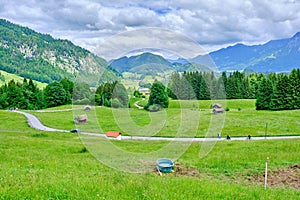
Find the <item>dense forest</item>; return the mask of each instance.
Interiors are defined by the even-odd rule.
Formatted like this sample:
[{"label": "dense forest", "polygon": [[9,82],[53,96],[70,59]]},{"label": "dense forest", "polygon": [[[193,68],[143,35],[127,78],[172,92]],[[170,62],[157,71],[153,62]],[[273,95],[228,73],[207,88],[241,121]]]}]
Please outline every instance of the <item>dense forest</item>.
[{"label": "dense forest", "polygon": [[89,85],[85,83],[74,83],[66,78],[62,79],[60,82],[55,81],[47,85],[44,90],[40,90],[33,82],[32,79],[26,80],[28,79],[24,78],[23,83],[19,83],[12,80],[7,84],[0,87],[0,109],[6,109],[17,108],[29,110],[34,110],[63,105],[75,103],[73,104],[90,104],[93,100],[93,96]]},{"label": "dense forest", "polygon": [[192,99],[202,100],[215,99],[247,99],[256,97],[256,90],[258,87],[258,82],[259,78],[263,74],[253,74],[249,77],[244,73],[236,71],[227,75],[224,71],[221,77],[217,78],[214,73],[210,72],[185,72],[181,75],[178,73],[173,73],[170,80],[168,84],[168,93],[170,98],[177,99],[187,100]]},{"label": "dense forest", "polygon": [[262,73],[254,73],[248,76],[245,73],[236,71],[227,75],[224,71],[218,79],[213,73],[193,72],[184,72],[182,75],[178,73],[173,73],[168,84],[168,94],[170,98],[183,100],[196,99],[200,100],[207,99],[256,99],[256,110],[273,110],[296,109],[300,108],[300,69],[293,69],[289,74],[283,73],[269,73],[267,76]]},{"label": "dense forest", "polygon": [[[159,105],[164,108],[168,108],[168,96],[173,99],[190,100],[195,99],[199,100],[220,99],[256,99],[256,110],[275,110],[300,109],[300,69],[293,69],[289,74],[283,73],[271,73],[267,75],[260,73],[247,76],[245,73],[237,71],[229,74],[223,73],[220,77],[216,77],[213,73],[207,72],[195,72],[173,73],[166,88],[162,83],[156,81],[150,88],[151,93],[149,99],[146,109],[153,105]],[[116,81],[112,82],[107,82],[98,86],[95,92],[92,91],[87,83],[75,83],[64,77],[61,81],[55,81],[47,85],[45,89],[41,90],[33,83],[32,79],[27,80],[25,77],[22,83],[16,83],[13,79],[7,84],[0,87],[0,109],[14,108],[29,109],[39,109],[69,104],[88,104],[103,105],[108,107],[121,108],[129,107],[129,101],[128,92],[122,84]]]},{"label": "dense forest", "polygon": [[269,76],[261,78],[256,97],[256,110],[285,110],[300,109],[300,69],[293,69],[289,75],[285,74],[270,74]]}]

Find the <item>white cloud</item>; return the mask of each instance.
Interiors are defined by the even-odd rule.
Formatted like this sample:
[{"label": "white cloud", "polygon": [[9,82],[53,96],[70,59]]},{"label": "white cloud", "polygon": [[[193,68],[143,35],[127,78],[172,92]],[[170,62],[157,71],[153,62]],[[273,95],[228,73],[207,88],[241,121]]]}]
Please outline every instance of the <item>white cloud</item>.
[{"label": "white cloud", "polygon": [[167,29],[174,31],[179,31],[202,45],[209,51],[231,44],[238,43],[252,44],[265,42],[269,40],[283,38],[291,36],[300,30],[300,2],[291,0],[249,0],[243,1],[227,0],[221,1],[213,0],[209,1],[205,0],[185,1],[165,0],[149,1],[135,0],[127,1],[105,0],[100,2],[96,0],[63,0],[59,1],[53,0],[17,0],[8,1],[0,0],[0,17],[5,18],[19,24],[27,26],[43,33],[49,33],[56,37],[69,39],[76,44],[92,50],[97,46],[98,42],[110,36],[129,30],[135,30],[140,28],[155,27]]},{"label": "white cloud", "polygon": [[136,30],[124,32],[120,34],[108,38],[101,43],[95,50],[97,54],[106,58],[109,60],[112,59],[127,55],[129,53],[136,50],[149,49],[155,50],[158,52],[168,52],[169,56],[172,54],[178,57],[187,58],[187,59],[192,58],[200,54],[206,53],[204,49],[196,42],[182,34],[178,32],[165,29],[157,28],[145,28]]}]

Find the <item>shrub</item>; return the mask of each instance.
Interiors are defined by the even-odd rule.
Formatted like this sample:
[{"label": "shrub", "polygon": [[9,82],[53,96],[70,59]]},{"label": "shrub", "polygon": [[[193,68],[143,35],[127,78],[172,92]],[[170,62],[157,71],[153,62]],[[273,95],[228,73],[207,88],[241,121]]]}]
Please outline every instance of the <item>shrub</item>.
[{"label": "shrub", "polygon": [[88,152],[88,149],[85,147],[81,147],[83,148],[79,150],[78,153],[84,153]]},{"label": "shrub", "polygon": [[225,110],[225,111],[229,111],[230,110],[227,106]]},{"label": "shrub", "polygon": [[37,134],[33,134],[32,137],[48,137],[48,135],[44,133],[35,133]]},{"label": "shrub", "polygon": [[83,99],[75,100],[73,103],[73,104],[78,105],[85,105],[90,104],[91,101],[87,98],[85,98]]},{"label": "shrub", "polygon": [[141,94],[138,90],[135,90],[133,94],[133,96],[137,97],[135,98],[140,98],[142,96],[142,92]]},{"label": "shrub", "polygon": [[104,102],[104,106],[109,107],[111,107],[112,103],[112,101],[111,100],[107,100],[107,98]]},{"label": "shrub", "polygon": [[115,98],[112,100],[111,107],[115,108],[119,108],[123,107],[123,106],[120,101],[116,98]]},{"label": "shrub", "polygon": [[150,106],[149,106],[148,110],[151,112],[156,112],[162,110],[162,106],[158,104],[154,104]]}]

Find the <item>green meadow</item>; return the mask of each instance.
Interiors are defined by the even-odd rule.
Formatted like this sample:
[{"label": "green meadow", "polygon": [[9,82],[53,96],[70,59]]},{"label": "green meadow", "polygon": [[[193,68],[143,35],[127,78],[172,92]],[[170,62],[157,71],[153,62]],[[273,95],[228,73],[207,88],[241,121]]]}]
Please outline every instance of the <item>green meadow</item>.
[{"label": "green meadow", "polygon": [[[269,157],[269,171],[275,171],[299,164],[299,154],[300,139],[248,141],[219,141],[213,144],[205,156],[201,156],[201,150],[211,143],[196,142],[188,144],[186,150],[180,153],[175,161],[175,172],[159,176],[155,169],[155,162],[159,157],[148,157],[149,153],[157,152],[171,144],[166,141],[150,141],[114,140],[110,142],[112,146],[105,147],[107,140],[101,137],[91,141],[101,149],[98,153],[104,151],[110,155],[113,162],[118,164],[120,158],[112,157],[119,154],[114,151],[144,155],[150,160],[144,163],[144,168],[153,169],[145,173],[132,173],[112,167],[97,154],[93,146],[85,145],[87,140],[77,134],[69,133],[44,132],[35,130],[29,127],[24,116],[10,111],[0,111],[0,180],[0,199],[119,199],[300,199],[300,191],[291,187],[287,184],[282,186],[268,186],[265,191],[262,183],[266,158]],[[181,116],[199,117],[200,125],[196,132],[197,137],[204,137],[204,128],[208,129],[207,125],[201,125],[201,121],[205,122],[222,120],[224,116],[218,115],[216,119],[211,119],[211,102],[206,101],[194,102],[178,102],[172,101],[166,112],[158,113],[151,113],[133,108],[129,110],[120,110],[102,107],[93,107],[90,112],[84,111],[84,106],[76,106],[74,111],[52,112],[50,110],[60,110],[73,108],[66,106],[49,109],[45,112],[31,112],[38,117],[47,126],[69,130],[76,127],[73,121],[75,115],[86,114],[90,117],[87,124],[77,126],[82,130],[100,133],[109,130],[132,130],[127,135],[149,135],[148,131],[137,131],[146,127],[150,129],[160,128],[154,136],[177,136],[173,131],[188,129],[177,124]],[[254,111],[254,100],[233,100],[225,102],[230,111],[225,113],[224,127],[221,133],[233,136],[264,135],[265,127],[265,122],[268,122],[268,135],[299,135],[299,110],[274,112],[268,111]],[[196,125],[189,117],[181,123],[185,125]],[[128,126],[137,126],[130,129],[121,121],[129,117]],[[277,179],[270,174],[269,179]]]},{"label": "green meadow", "polygon": [[[103,107],[95,107],[89,112],[84,112],[84,106],[76,106],[74,111],[56,112],[51,113],[33,112],[45,125],[59,129],[70,130],[75,128],[73,118],[78,115],[84,114],[88,115],[88,124],[77,125],[77,127],[83,131],[97,133],[104,133],[108,131],[120,131],[126,135],[173,137],[210,137],[216,137],[218,132],[221,132],[223,136],[228,135],[233,137],[238,136],[263,136],[300,135],[300,110],[270,111],[255,111],[255,100],[241,100],[199,101],[170,101],[169,108],[163,111],[155,113],[150,113],[144,110],[140,110],[132,106],[135,100],[140,100],[138,99],[131,100],[131,109],[114,109]],[[221,103],[224,107],[230,110],[222,114],[213,115],[211,106],[215,103]],[[70,105],[54,109],[63,109],[72,108]],[[146,103],[142,101],[140,104]],[[177,130],[181,130],[180,134]]]},{"label": "green meadow", "polygon": [[[264,191],[262,183],[256,181],[251,175],[263,176],[265,158],[270,157],[269,169],[274,170],[299,163],[299,150],[300,140],[250,141],[221,141],[217,143],[209,154],[203,158],[199,158],[199,150],[204,143],[193,143],[174,163],[194,173],[173,173],[160,176],[154,171],[140,174],[119,171],[103,164],[90,154],[77,134],[65,133],[52,133],[33,130],[27,126],[25,117],[16,113],[1,111],[0,116],[5,122],[0,124],[0,166],[0,199],[172,199],[296,199],[300,198],[300,191],[287,187],[269,187]],[[122,151],[137,152],[147,152],[162,148],[168,142],[158,141],[113,141]]]}]

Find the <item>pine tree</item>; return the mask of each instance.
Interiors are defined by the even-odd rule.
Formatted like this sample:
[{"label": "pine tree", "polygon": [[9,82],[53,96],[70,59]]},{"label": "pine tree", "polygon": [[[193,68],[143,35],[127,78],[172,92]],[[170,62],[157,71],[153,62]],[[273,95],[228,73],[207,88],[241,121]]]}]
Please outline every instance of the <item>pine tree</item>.
[{"label": "pine tree", "polygon": [[[202,78],[200,78],[199,82],[199,86],[197,86],[201,88],[200,89],[198,99],[201,100],[206,100],[210,99],[210,95],[211,91],[210,93],[209,85],[212,86],[212,83],[211,83],[208,85],[206,81]],[[213,82],[213,81],[214,80],[210,81]]]},{"label": "pine tree", "polygon": [[299,109],[300,107],[300,69],[293,69],[289,75],[289,79],[291,90],[291,109]]},{"label": "pine tree", "polygon": [[226,93],[223,79],[221,76],[220,78],[214,81],[213,80],[212,88],[213,86],[212,95],[211,99],[225,99],[226,97]]},{"label": "pine tree", "polygon": [[250,76],[249,87],[249,98],[252,99],[256,98],[256,96],[258,89],[258,82],[255,76],[256,75],[252,75]]},{"label": "pine tree", "polygon": [[128,107],[129,101],[128,94],[126,90],[126,89],[123,84],[119,83],[117,83],[114,88],[112,96],[112,99],[118,101],[118,103],[116,104],[112,104],[112,107],[124,107],[122,108]]},{"label": "pine tree", "polygon": [[184,72],[180,80],[180,85],[179,83],[180,88],[179,99],[184,100],[189,100],[196,99],[196,95],[193,88],[192,83],[193,82],[192,77],[189,73],[185,72]]},{"label": "pine tree", "polygon": [[257,93],[256,104],[256,110],[268,110],[270,109],[270,105],[271,99],[273,93],[273,89],[272,84],[270,80],[266,78],[263,78],[259,85]]},{"label": "pine tree", "polygon": [[173,72],[175,73],[172,73],[170,80],[168,84],[168,96],[173,99],[179,99],[180,97],[180,89],[181,91],[180,84],[180,76],[178,72]]},{"label": "pine tree", "polygon": [[98,105],[103,105],[104,103],[104,101],[102,97],[103,97],[103,90],[104,86],[102,85],[101,85],[97,87],[95,94],[95,104]]},{"label": "pine tree", "polygon": [[270,108],[270,109],[274,110],[278,110],[293,109],[293,102],[292,104],[293,99],[292,94],[292,90],[288,76],[284,74],[280,74],[282,75],[279,75],[278,80],[275,86],[273,95],[271,99]]}]

